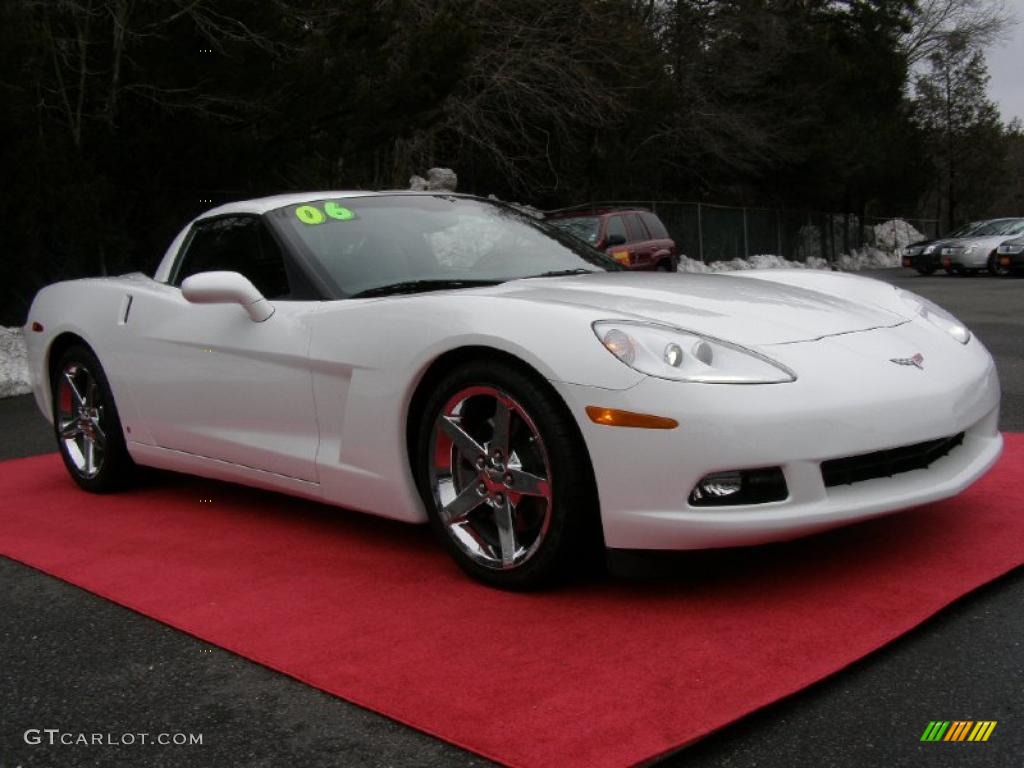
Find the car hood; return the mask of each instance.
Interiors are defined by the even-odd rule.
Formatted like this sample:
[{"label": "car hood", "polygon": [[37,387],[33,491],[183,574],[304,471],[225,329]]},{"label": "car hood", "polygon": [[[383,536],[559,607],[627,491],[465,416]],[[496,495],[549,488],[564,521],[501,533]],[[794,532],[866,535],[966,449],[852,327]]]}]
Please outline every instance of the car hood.
[{"label": "car hood", "polygon": [[1016,237],[1012,235],[996,235],[998,236],[970,237],[951,241],[946,245],[964,248],[971,247],[985,249],[994,249],[1004,242]]},{"label": "car hood", "polygon": [[489,294],[532,303],[572,305],[592,309],[596,319],[644,319],[665,324],[745,345],[762,345],[813,340],[822,337],[902,324],[910,318],[876,304],[848,299],[820,291],[747,275],[742,277],[716,274],[668,274],[629,272],[611,272],[560,278],[540,278],[511,281],[482,291]]}]

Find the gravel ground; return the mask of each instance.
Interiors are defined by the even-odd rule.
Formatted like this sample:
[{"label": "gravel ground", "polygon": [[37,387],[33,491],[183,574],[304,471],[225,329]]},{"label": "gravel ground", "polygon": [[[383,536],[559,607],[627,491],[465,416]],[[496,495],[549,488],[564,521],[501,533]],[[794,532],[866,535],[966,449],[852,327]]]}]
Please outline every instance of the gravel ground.
[{"label": "gravel ground", "polygon": [[[486,761],[304,685],[9,560],[0,558],[0,760],[0,766],[331,766],[477,766]],[[757,713],[660,762],[664,766],[734,767],[759,766],[1021,766],[1024,753],[1024,701],[1019,683],[1024,676],[1024,574],[1018,571],[968,596],[910,634],[828,680]],[[876,275],[930,297],[959,315],[996,355],[1004,391],[1003,429],[1024,431],[1024,280],[918,277],[891,270]],[[203,733],[203,746],[69,747],[25,744],[22,735],[27,728],[58,728],[70,732]],[[52,437],[29,396],[0,400],[0,459],[52,451]],[[990,719],[1000,721],[988,744],[921,744],[918,740],[929,719]],[[508,738],[530,738],[510,724]]]}]

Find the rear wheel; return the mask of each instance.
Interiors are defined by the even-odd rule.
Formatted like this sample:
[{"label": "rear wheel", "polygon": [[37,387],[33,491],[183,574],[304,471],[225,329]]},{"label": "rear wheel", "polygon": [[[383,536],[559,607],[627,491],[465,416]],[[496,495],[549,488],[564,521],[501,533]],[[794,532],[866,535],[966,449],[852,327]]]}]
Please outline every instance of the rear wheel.
[{"label": "rear wheel", "polygon": [[77,344],[70,347],[62,354],[52,373],[53,422],[59,450],[68,472],[79,486],[93,492],[107,492],[125,486],[131,478],[135,466],[127,451],[120,422],[107,379],[96,356],[84,345]]},{"label": "rear wheel", "polygon": [[426,402],[417,440],[417,478],[433,529],[457,563],[470,575],[488,584],[513,590],[539,587],[566,573],[581,556],[593,553],[596,538],[584,522],[596,520],[596,495],[584,445],[570,414],[554,392],[516,367],[501,362],[481,361],[466,364],[442,378]]},{"label": "rear wheel", "polygon": [[673,271],[671,262],[668,260],[659,261],[656,268],[659,271],[669,272]]}]

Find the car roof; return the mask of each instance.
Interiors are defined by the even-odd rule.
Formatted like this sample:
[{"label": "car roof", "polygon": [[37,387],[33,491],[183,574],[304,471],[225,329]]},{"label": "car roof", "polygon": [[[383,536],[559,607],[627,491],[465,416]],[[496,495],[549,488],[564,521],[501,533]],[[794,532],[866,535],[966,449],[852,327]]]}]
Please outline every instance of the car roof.
[{"label": "car roof", "polygon": [[461,197],[474,197],[464,194],[441,191],[390,190],[382,191],[351,190],[321,190],[313,191],[286,193],[229,202],[206,211],[198,219],[238,213],[261,214],[283,207],[318,200],[390,195],[435,195],[440,194]]}]

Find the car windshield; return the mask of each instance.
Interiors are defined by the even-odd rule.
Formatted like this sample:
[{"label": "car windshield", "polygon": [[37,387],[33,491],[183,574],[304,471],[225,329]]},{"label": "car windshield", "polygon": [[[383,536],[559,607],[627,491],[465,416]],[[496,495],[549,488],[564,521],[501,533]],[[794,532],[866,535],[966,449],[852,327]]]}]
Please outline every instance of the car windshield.
[{"label": "car windshield", "polygon": [[561,218],[550,220],[553,225],[573,235],[583,241],[592,245],[596,244],[599,235],[600,223],[599,217],[595,216],[580,216],[582,217]]},{"label": "car windshield", "polygon": [[960,238],[972,234],[981,227],[984,223],[970,222],[954,230],[944,237],[949,238]]},{"label": "car windshield", "polygon": [[1024,233],[1024,219],[1004,219],[987,222],[970,234],[977,236],[993,236],[1012,235]]},{"label": "car windshield", "polygon": [[276,209],[267,214],[271,223],[296,250],[300,252],[339,298],[478,286],[526,277],[620,270],[620,266],[602,253],[531,216],[501,204],[475,198],[450,195],[396,194],[322,199]]}]

